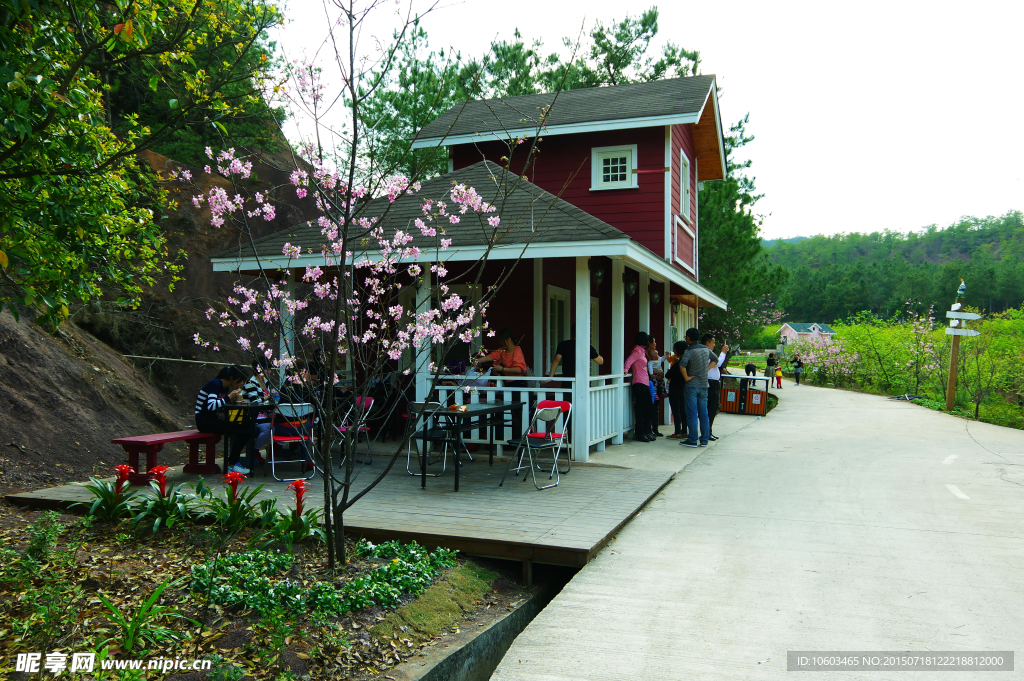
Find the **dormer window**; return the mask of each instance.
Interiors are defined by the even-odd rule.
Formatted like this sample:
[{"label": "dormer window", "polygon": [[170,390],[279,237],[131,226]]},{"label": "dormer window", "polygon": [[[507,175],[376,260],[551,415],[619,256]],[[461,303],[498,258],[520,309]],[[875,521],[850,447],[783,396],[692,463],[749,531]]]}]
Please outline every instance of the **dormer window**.
[{"label": "dormer window", "polygon": [[638,187],[636,170],[637,166],[637,145],[628,145],[620,147],[601,147],[592,149],[592,183],[591,190],[606,190],[611,189],[634,188]]}]

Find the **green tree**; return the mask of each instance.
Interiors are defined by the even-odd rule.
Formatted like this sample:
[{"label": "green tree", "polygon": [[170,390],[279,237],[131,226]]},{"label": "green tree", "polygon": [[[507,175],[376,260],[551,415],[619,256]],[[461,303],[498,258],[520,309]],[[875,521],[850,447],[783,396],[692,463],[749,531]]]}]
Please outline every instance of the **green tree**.
[{"label": "green tree", "polygon": [[[17,314],[14,302],[38,309],[42,322],[55,323],[66,316],[68,304],[119,289],[128,302],[159,275],[174,268],[156,221],[166,205],[165,195],[155,187],[153,175],[137,159],[138,152],[169,142],[178,129],[211,126],[226,134],[225,118],[242,115],[257,97],[271,60],[253,56],[267,30],[281,20],[277,10],[259,0],[213,2],[134,0],[100,3],[90,0],[0,0],[0,82],[7,84],[0,91],[4,135],[0,141],[0,304]],[[159,110],[149,111],[144,122],[137,107],[119,109],[115,121],[111,77],[140,84],[168,100]]]},{"label": "green tree", "polygon": [[756,194],[755,179],[747,174],[751,166],[750,159],[740,162],[733,161],[734,153],[754,139],[746,131],[749,114],[732,126],[725,140],[728,159],[727,175],[725,181],[705,183],[698,195],[700,222],[699,252],[701,282],[729,302],[729,309],[705,308],[701,311],[701,325],[713,333],[733,340],[756,336],[764,326],[774,324],[782,315],[773,295],[786,280],[788,273],[786,269],[774,263],[763,253],[760,235],[761,219],[753,210],[761,195]]},{"label": "green tree", "polygon": [[447,157],[435,150],[411,150],[411,143],[422,128],[447,109],[468,99],[501,97],[586,88],[698,74],[699,54],[668,42],[657,56],[649,54],[652,41],[658,31],[658,10],[653,7],[637,17],[630,16],[606,26],[599,22],[583,40],[563,39],[567,57],[554,53],[543,56],[544,45],[539,41],[527,43],[517,28],[511,41],[495,40],[482,58],[464,60],[461,54],[430,50],[426,33],[415,21],[408,39],[402,41],[395,56],[396,64],[382,64],[361,112],[372,140],[366,153],[386,165],[395,165],[408,176],[427,179],[447,171]]}]

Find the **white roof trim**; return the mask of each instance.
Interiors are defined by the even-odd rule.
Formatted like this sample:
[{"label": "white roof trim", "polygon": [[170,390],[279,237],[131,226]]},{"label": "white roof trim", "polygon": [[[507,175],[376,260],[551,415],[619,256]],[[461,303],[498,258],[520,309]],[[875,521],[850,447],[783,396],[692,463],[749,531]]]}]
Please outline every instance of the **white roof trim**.
[{"label": "white roof trim", "polygon": [[727,179],[727,167],[725,150],[724,145],[724,134],[721,123],[716,81],[713,80],[709,99],[713,99],[716,127],[717,125],[717,135],[719,146],[720,159],[723,177]]},{"label": "white roof trim", "polygon": [[[488,257],[493,260],[550,258],[588,256],[618,257],[633,265],[649,272],[660,280],[674,283],[707,302],[722,309],[729,309],[726,301],[691,279],[658,256],[627,237],[615,239],[533,243],[524,248],[524,244],[511,244],[494,247]],[[308,254],[290,260],[282,255],[269,258],[211,258],[213,270],[223,272],[259,269],[259,263],[265,269],[298,269],[324,265],[324,256],[320,254]],[[431,262],[438,258],[446,262],[471,261],[480,259],[486,250],[485,246],[454,247],[442,252],[424,252],[418,260]],[[376,258],[370,253],[371,260]]]},{"label": "white roof trim", "polygon": [[411,148],[416,149],[447,145],[451,145],[490,141],[505,141],[522,136],[534,137],[539,134],[545,136],[637,128],[696,123],[699,119],[699,114],[689,113],[587,122],[573,124],[548,126],[541,130],[536,127],[481,132],[440,137],[419,138],[412,142]]}]

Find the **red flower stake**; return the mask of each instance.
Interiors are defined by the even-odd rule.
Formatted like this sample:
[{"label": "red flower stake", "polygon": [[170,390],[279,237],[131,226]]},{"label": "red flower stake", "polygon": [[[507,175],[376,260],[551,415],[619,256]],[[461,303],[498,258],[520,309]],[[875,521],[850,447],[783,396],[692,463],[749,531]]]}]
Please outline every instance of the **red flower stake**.
[{"label": "red flower stake", "polygon": [[115,467],[115,471],[117,474],[116,486],[115,490],[118,495],[122,492],[124,484],[127,482],[130,475],[135,473],[134,469],[129,465],[123,464]]},{"label": "red flower stake", "polygon": [[170,467],[166,466],[156,466],[149,470],[149,473],[153,475],[159,486],[159,490],[161,498],[167,498],[167,483],[166,474]]},{"label": "red flower stake", "polygon": [[229,485],[231,490],[230,497],[230,503],[234,504],[237,500],[237,490],[238,484],[246,481],[246,476],[243,474],[235,472],[229,472],[221,478]]},{"label": "red flower stake", "polygon": [[303,514],[304,498],[306,493],[310,488],[306,481],[302,480],[296,480],[288,485],[287,488],[292,490],[295,492],[296,502],[296,511],[297,517],[301,517]]}]

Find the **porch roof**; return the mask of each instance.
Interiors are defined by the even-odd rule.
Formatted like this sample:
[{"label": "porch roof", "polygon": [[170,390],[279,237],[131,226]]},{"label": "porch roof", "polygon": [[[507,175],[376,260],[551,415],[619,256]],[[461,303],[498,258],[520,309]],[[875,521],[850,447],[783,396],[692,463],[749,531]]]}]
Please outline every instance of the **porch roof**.
[{"label": "porch roof", "polygon": [[[370,201],[359,215],[380,219],[388,235],[399,229],[414,236],[411,244],[422,249],[421,261],[475,261],[486,255],[493,260],[588,256],[619,257],[664,281],[670,281],[698,296],[702,302],[725,309],[726,302],[614,227],[489,161],[483,161],[424,182],[418,194],[400,196],[392,205],[386,197]],[[261,269],[299,268],[326,265],[320,246],[326,241],[317,223],[306,222],[222,252],[211,258],[214,271],[257,271]],[[489,245],[493,229],[486,222],[487,215],[465,214],[458,224],[444,224],[445,237],[453,241],[446,251],[437,250],[436,239],[423,236],[414,224],[414,219],[423,217],[422,206],[423,199],[449,199],[451,187],[458,182],[476,188],[482,197],[497,207],[501,222],[497,243]],[[314,251],[292,259],[282,254],[286,242]],[[360,251],[354,248],[355,257],[374,259],[374,250]]]}]

